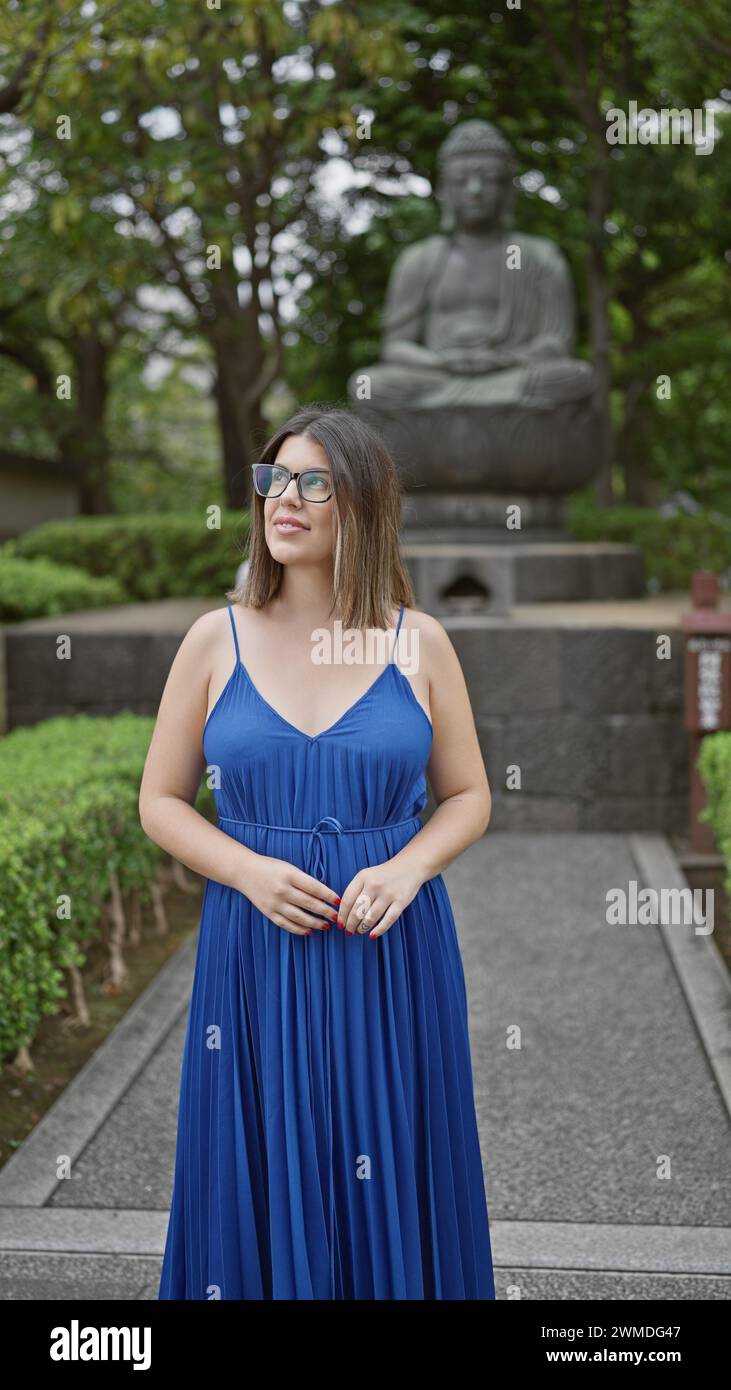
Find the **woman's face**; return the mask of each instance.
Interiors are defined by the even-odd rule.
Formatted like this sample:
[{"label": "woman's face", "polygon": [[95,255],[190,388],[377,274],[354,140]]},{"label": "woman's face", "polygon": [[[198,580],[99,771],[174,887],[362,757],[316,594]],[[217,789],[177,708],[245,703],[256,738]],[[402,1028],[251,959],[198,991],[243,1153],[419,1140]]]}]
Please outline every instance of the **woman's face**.
[{"label": "woman's face", "polygon": [[[331,559],[334,551],[336,511],[333,496],[324,502],[309,502],[300,497],[296,481],[290,479],[284,492],[276,498],[266,498],[264,502],[265,539],[274,560],[286,565],[302,561],[309,564]],[[288,435],[277,453],[276,463],[295,473],[313,469],[324,476],[323,496],[332,490],[329,461],[323,448],[315,441],[304,435]]]}]

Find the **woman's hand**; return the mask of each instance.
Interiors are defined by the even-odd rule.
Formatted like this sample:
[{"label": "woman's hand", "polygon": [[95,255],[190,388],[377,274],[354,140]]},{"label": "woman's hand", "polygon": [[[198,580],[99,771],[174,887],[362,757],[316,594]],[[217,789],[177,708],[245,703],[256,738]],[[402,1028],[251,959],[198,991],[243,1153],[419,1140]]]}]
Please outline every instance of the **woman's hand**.
[{"label": "woman's hand", "polygon": [[[352,880],[341,897],[339,917],[348,934],[367,933],[374,938],[383,934],[389,929],[416,895],[425,880],[414,868],[400,862],[397,856],[392,860],[361,870]],[[360,908],[364,904],[367,921],[360,914]],[[364,897],[371,900],[363,904]]]},{"label": "woman's hand", "polygon": [[253,863],[247,863],[239,889],[263,915],[276,925],[294,934],[305,935],[315,928],[326,931],[337,918],[340,899],[330,888],[294,865],[273,857],[256,854]]}]

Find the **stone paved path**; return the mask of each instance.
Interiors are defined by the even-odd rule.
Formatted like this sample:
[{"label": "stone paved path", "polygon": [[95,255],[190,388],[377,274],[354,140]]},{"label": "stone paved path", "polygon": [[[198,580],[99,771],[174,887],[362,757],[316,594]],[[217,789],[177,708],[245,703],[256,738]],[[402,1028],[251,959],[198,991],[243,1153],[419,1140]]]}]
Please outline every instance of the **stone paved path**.
[{"label": "stone paved path", "polygon": [[[607,926],[605,892],[633,881],[661,888],[685,884],[667,840],[661,835],[488,833],[445,872],[459,930],[467,979],[475,1085],[499,1299],[725,1299],[731,1298],[731,1146],[731,989],[712,940],[686,926]],[[196,942],[188,941],[0,1172],[0,1299],[156,1299],[171,1187],[180,1065]],[[58,1154],[71,1155],[73,1178],[55,1180]],[[519,1028],[521,1048],[507,1045]]]}]

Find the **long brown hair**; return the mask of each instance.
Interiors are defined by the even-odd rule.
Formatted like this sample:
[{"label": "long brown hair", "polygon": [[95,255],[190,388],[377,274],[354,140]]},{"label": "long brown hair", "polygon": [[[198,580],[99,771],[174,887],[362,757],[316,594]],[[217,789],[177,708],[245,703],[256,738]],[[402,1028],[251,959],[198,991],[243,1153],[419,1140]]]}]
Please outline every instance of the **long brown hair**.
[{"label": "long brown hair", "polygon": [[[393,606],[415,606],[414,590],[399,549],[402,487],[392,457],[378,434],[353,411],[325,404],[317,404],[300,409],[267,442],[257,462],[272,465],[284,440],[291,435],[306,435],[320,445],[327,456],[332,477],[336,519],[332,610],[347,629],[386,629],[391,625]],[[242,584],[227,593],[228,600],[256,608],[264,607],[280,590],[284,567],[274,559],[265,540],[264,498],[253,491],[247,556],[250,568]]]}]

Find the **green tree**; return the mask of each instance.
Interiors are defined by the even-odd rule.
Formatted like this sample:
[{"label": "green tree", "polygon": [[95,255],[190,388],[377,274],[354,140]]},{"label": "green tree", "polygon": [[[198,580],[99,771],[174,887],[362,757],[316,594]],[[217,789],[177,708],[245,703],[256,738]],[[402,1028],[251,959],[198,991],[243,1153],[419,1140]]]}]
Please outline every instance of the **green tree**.
[{"label": "green tree", "polygon": [[[602,470],[598,496],[651,500],[655,489],[687,478],[687,419],[695,414],[704,426],[703,488],[717,495],[728,408],[718,394],[728,356],[729,274],[723,201],[729,173],[728,139],[702,159],[690,148],[608,144],[607,106],[665,106],[677,96],[699,105],[698,81],[720,91],[728,34],[721,0],[707,0],[673,18],[669,0],[536,0],[518,11],[463,1],[457,13],[436,3],[248,0],[218,10],[198,0],[132,0],[99,8],[19,0],[0,16],[0,99],[5,168],[0,185],[4,276],[0,296],[0,349],[15,366],[26,420],[28,374],[36,381],[40,421],[62,456],[82,455],[91,509],[108,504],[109,381],[130,400],[130,353],[144,358],[175,339],[210,357],[228,503],[239,506],[248,500],[249,463],[264,426],[264,407],[283,378],[298,399],[342,397],[348,372],[374,356],[387,274],[401,245],[436,228],[437,212],[413,184],[415,174],[434,183],[436,151],[450,124],[477,114],[496,121],[515,146],[521,164],[515,224],[555,238],[569,257],[577,283],[581,345],[596,365]],[[349,164],[359,185],[334,204],[322,176],[332,152]],[[62,413],[52,392],[57,374],[70,368],[75,382],[74,407]],[[114,446],[146,449],[112,409]],[[149,434],[147,459],[166,465],[164,441]],[[674,57],[669,35],[674,25],[685,40],[687,65]],[[658,400],[656,378],[671,373],[673,400]],[[141,306],[143,290],[158,296],[152,309]]]}]

